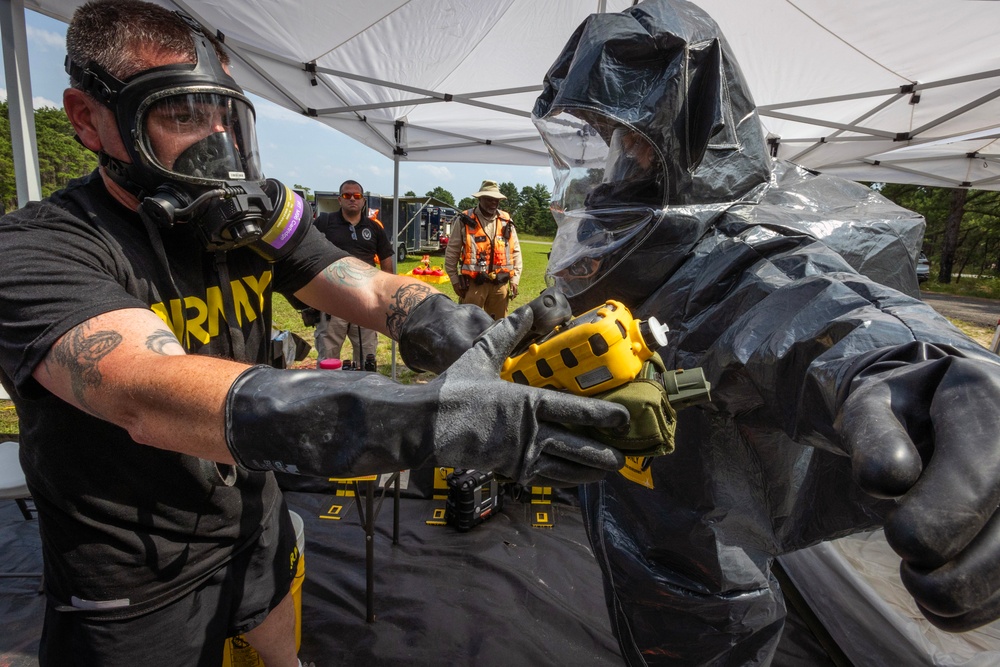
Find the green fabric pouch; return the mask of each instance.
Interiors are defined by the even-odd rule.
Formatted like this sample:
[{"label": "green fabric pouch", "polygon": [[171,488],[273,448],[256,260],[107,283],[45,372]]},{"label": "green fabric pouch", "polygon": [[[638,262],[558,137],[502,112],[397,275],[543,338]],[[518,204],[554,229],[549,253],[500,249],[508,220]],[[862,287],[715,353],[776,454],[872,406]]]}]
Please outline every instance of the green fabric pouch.
[{"label": "green fabric pouch", "polygon": [[621,451],[628,456],[658,456],[672,453],[674,449],[674,435],[676,427],[676,413],[669,403],[668,394],[663,382],[663,375],[667,370],[658,354],[654,354],[643,366],[637,379],[594,397],[619,403],[627,408],[631,416],[628,428],[623,430],[607,429],[596,429],[592,434],[600,441]]}]

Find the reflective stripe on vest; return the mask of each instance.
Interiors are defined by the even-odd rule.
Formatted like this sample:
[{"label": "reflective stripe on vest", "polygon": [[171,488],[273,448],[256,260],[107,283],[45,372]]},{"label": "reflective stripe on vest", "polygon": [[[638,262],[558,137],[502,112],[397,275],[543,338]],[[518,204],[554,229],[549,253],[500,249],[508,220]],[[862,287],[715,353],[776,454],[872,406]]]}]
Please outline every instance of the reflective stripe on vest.
[{"label": "reflective stripe on vest", "polygon": [[[494,238],[489,238],[473,209],[463,213],[476,222],[475,229],[462,222],[465,231],[465,239],[461,257],[460,272],[470,278],[476,278],[481,274],[487,275],[491,274],[511,273],[513,269],[511,255],[510,243],[503,236],[504,228],[510,224],[511,217],[507,212],[498,210]],[[480,236],[483,240],[477,241],[475,236]],[[499,241],[495,246],[494,240]],[[479,261],[482,256],[483,262]]]}]

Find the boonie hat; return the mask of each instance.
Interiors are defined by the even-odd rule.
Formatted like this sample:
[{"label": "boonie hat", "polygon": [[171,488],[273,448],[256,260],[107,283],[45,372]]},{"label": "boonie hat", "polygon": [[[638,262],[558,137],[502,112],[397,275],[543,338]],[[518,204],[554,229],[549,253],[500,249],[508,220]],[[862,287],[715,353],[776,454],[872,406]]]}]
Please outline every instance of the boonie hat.
[{"label": "boonie hat", "polygon": [[471,196],[477,198],[484,196],[496,199],[506,199],[507,197],[503,194],[502,194],[496,181],[490,180],[484,180],[481,185],[480,190]]}]

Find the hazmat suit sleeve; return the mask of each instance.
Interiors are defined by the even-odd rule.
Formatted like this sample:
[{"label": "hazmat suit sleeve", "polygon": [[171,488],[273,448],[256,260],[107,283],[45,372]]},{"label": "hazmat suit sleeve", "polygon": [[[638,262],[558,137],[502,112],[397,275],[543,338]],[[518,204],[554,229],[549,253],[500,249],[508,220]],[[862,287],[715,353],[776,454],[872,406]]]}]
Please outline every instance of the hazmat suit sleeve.
[{"label": "hazmat suit sleeve", "polygon": [[[1000,369],[995,359],[920,302],[859,275],[825,244],[787,230],[783,233],[753,225],[732,236],[715,233],[698,246],[692,258],[640,310],[642,316],[673,317],[666,363],[674,367],[702,366],[713,386],[712,404],[679,411],[676,454],[652,461],[648,489],[619,475],[587,488],[584,495],[591,536],[604,568],[610,608],[619,628],[629,628],[625,644],[638,652],[678,650],[698,663],[725,656],[752,664],[764,645],[776,643],[783,602],[768,568],[775,555],[885,523],[890,544],[902,555],[902,578],[928,618],[949,630],[973,627],[996,616],[995,585],[961,586],[956,582],[990,580],[996,553],[995,527],[998,433],[989,405],[1000,397]],[[732,645],[726,638],[748,637]]]},{"label": "hazmat suit sleeve", "polygon": [[[957,331],[925,305],[843,268],[836,272],[835,256],[826,248],[776,235],[770,240],[757,228],[751,233],[762,240],[747,247],[760,257],[743,266],[713,256],[730,248],[730,239],[716,245],[705,264],[743,277],[736,290],[722,297],[713,310],[736,316],[701,358],[717,379],[714,407],[733,416],[736,423],[752,442],[789,439],[844,455],[855,483],[872,497],[897,499],[886,511],[886,535],[891,546],[902,556],[902,580],[930,621],[946,629],[966,630],[993,619],[1000,608],[994,598],[1000,583],[981,560],[998,551],[994,514],[1000,501],[997,422],[990,407],[1000,395],[1000,368],[995,357]],[[781,547],[785,550],[829,536],[804,526]],[[737,244],[751,235],[749,230],[733,239]],[[782,433],[766,433],[778,426]]]}]

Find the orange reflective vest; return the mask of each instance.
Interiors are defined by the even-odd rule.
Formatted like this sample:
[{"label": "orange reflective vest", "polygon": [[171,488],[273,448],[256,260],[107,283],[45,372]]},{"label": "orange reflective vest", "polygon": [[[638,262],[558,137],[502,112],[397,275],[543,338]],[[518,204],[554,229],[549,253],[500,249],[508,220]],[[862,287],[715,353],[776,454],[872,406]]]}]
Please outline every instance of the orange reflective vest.
[{"label": "orange reflective vest", "polygon": [[464,212],[468,219],[474,222],[474,226],[464,219],[463,224],[465,234],[460,266],[460,273],[472,279],[508,280],[513,269],[509,239],[511,235],[512,222],[509,214],[501,210],[497,211],[495,235],[491,239],[486,233],[482,224],[476,215],[473,208]]}]

